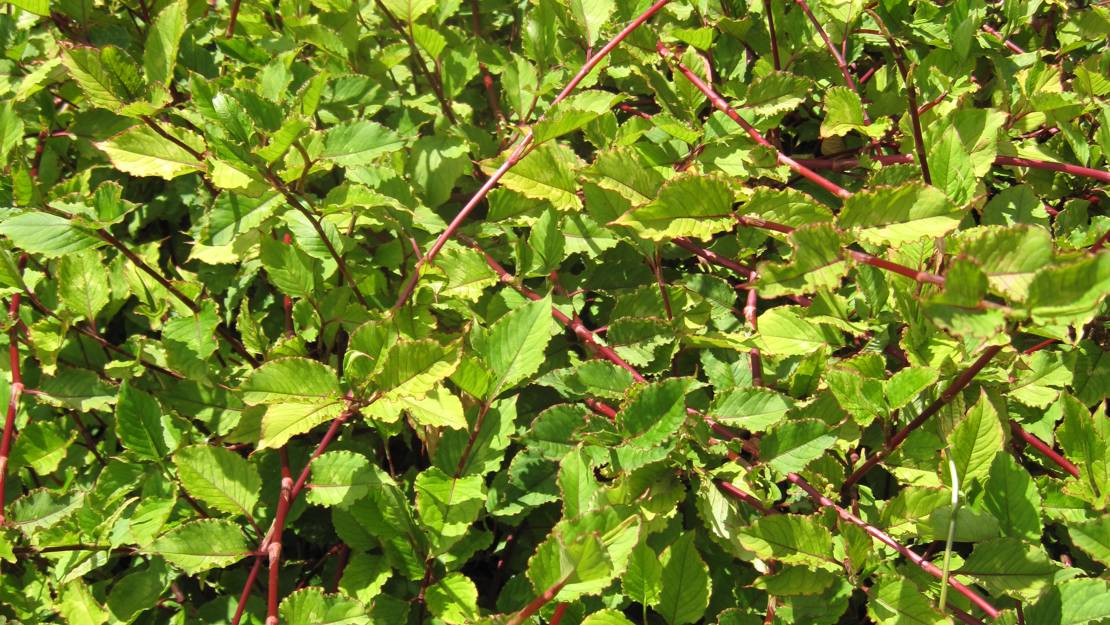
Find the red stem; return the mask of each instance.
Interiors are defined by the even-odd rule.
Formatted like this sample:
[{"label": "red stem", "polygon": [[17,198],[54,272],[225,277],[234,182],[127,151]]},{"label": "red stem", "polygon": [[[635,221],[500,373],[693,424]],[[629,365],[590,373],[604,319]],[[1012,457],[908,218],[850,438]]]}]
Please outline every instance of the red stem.
[{"label": "red stem", "polygon": [[763,5],[766,16],[768,27],[773,66],[776,71],[782,71],[781,62],[776,32],[773,15],[773,9],[771,0],[764,0]]},{"label": "red stem", "polygon": [[[854,92],[858,93],[858,89],[856,84],[851,75],[843,56],[830,39],[818,20],[812,12],[806,0],[795,0],[805,14],[824,42],[834,59],[848,87]],[[865,124],[870,124],[870,121],[865,110],[863,112]]]},{"label": "red stem", "polygon": [[554,598],[567,582],[566,578],[546,590],[521,610],[512,616],[504,625],[520,625],[539,610],[542,606],[554,599]]},{"label": "red stem", "polygon": [[[9,319],[11,326],[8,332],[11,378],[9,402],[2,437],[0,441],[0,525],[4,524],[5,518],[4,507],[6,502],[5,498],[6,472],[13,440],[15,422],[18,412],[20,398],[23,388],[20,357],[17,338],[18,328],[16,321],[18,319],[21,293],[17,292],[11,296],[9,307]],[[21,269],[26,260],[26,255],[20,259]]]},{"label": "red stem", "polygon": [[289,468],[288,455],[283,446],[280,451],[282,477],[278,505],[273,526],[271,533],[274,538],[266,549],[269,565],[269,572],[267,614],[265,625],[278,625],[280,558],[282,549],[281,536],[284,529],[285,521],[292,502],[292,494],[293,482]]},{"label": "red stem", "polygon": [[225,34],[225,38],[230,38],[233,36],[240,7],[241,0],[233,0],[230,9],[229,22]]},{"label": "red stem", "polygon": [[[325,451],[337,435],[340,427],[352,416],[358,412],[358,405],[366,405],[376,400],[376,396],[364,403],[356,405],[349,396],[347,401],[351,402],[337,418],[333,420],[321,441],[307,461],[296,481],[291,483],[288,492],[288,505],[292,504],[304,488],[310,473],[311,463]],[[231,625],[239,625],[246,603],[260,567],[262,554],[269,554],[271,544],[276,541],[280,543],[280,533],[283,529],[284,519],[281,515],[281,499],[279,499],[279,506],[275,519],[256,552],[256,562],[246,582]],[[285,474],[287,467],[283,467],[282,492],[285,493],[285,480],[292,477]],[[271,565],[271,577],[275,574]],[[282,526],[278,526],[279,516]]]},{"label": "red stem", "polygon": [[[994,161],[994,165],[1020,167],[1056,171],[1076,176],[1091,178],[1106,183],[1110,183],[1110,172],[1070,164],[1058,163],[1040,160],[1005,156],[997,156]],[[854,158],[837,158],[835,159],[798,159],[799,163],[817,169],[844,170],[859,167],[859,160]],[[873,160],[884,166],[912,163],[914,157],[904,154],[874,156]]]},{"label": "red stem", "polygon": [[943,391],[941,395],[916,417],[887,441],[883,448],[872,455],[857,469],[847,478],[841,488],[841,492],[846,492],[873,467],[892,453],[909,435],[948,403],[971,382],[974,377],[1002,350],[1003,346],[999,345],[993,345],[988,348]]},{"label": "red stem", "polygon": [[[626,362],[613,350],[597,341],[595,335],[578,320],[570,318],[556,308],[552,306],[552,316],[564,326],[572,330],[579,339],[589,348],[600,356],[629,372],[637,382],[647,382],[645,378],[633,367]],[[534,301],[542,299],[539,294],[517,282],[511,274],[475,242],[467,237],[461,237],[463,241],[482,254],[488,264],[498,275],[502,282],[509,285],[526,297]]]},{"label": "red stem", "polygon": [[[939,579],[943,578],[943,571],[908,548],[900,544],[887,534],[862,520],[850,512],[842,508],[816,490],[805,480],[795,473],[789,473],[786,479],[803,489],[809,496],[822,506],[834,509],[840,518],[859,527],[874,538],[894,549],[900,554],[913,562],[929,574]],[[950,587],[961,594],[986,613],[993,619],[998,617],[1001,612],[969,588],[950,576],[947,581]]]},{"label": "red stem", "polygon": [[778,163],[785,165],[798,174],[838,197],[845,199],[853,195],[849,191],[837,185],[782,153],[751,125],[746,121],[711,87],[703,81],[679,60],[675,54],[661,40],[657,45],[657,51],[663,57],[671,61],[676,68],[697,88],[704,93],[714,106],[743,128],[754,141],[759,144],[774,150]]},{"label": "red stem", "polygon": [[1016,421],[1011,420],[1010,423],[1012,433],[1023,440],[1027,444],[1040,452],[1047,457],[1072,476],[1077,478],[1081,476],[1077,467],[1039,438],[1023,429]]},{"label": "red stem", "polygon": [[[746,303],[743,313],[746,320],[754,333],[758,332],[756,312],[758,299],[757,290],[753,288],[748,291]],[[749,350],[749,354],[752,382],[753,386],[763,386],[762,367],[761,353],[758,348],[754,347]]]},{"label": "red stem", "polygon": [[554,612],[549,622],[549,625],[559,625],[567,608],[567,603],[559,603],[556,607]]},{"label": "red stem", "polygon": [[[523,158],[528,148],[532,145],[534,134],[529,130],[503,164],[486,181],[452,220],[448,226],[436,239],[428,250],[418,261],[393,307],[394,310],[401,308],[411,297],[422,274],[420,270],[425,264],[432,262],[449,239],[453,237],[471,212],[499,182],[502,177]],[[635,30],[666,5],[671,0],[658,0],[625,27],[594,55],[590,57],[579,71],[551,103],[552,108],[571,94],[578,85],[606,56]]]},{"label": "red stem", "polygon": [[1003,37],[1001,33],[992,27],[984,23],[981,28],[985,32],[991,35],[1000,41],[1010,50],[1016,54],[1024,54],[1026,51],[1022,48],[1007,38]]}]

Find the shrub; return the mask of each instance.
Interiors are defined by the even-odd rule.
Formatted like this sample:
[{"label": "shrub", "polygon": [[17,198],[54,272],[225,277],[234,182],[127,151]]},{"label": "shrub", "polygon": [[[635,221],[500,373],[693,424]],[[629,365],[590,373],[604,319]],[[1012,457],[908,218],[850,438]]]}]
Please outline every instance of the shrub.
[{"label": "shrub", "polygon": [[1110,419],[1105,297],[1110,284],[1107,154],[1110,150],[1110,8],[1058,2],[779,2],[610,0],[293,2],[11,0],[0,21],[4,74],[0,129],[0,286],[8,304],[7,415],[0,452],[0,616],[19,623],[470,623],[629,624],[1013,623],[1075,625],[1110,619]]}]

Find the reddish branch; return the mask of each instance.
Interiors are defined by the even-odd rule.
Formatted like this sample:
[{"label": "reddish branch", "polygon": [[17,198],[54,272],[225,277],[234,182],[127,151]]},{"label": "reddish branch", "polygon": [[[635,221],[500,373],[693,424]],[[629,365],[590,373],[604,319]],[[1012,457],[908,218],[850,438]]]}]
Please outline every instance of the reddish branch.
[{"label": "reddish branch", "polygon": [[[434,260],[443,247],[456,233],[468,216],[498,183],[503,176],[523,158],[533,143],[534,135],[530,129],[522,138],[503,163],[486,181],[464,206],[416,263],[413,271],[404,286],[394,306],[394,310],[401,308],[411,297],[420,278],[422,267]],[[591,56],[579,71],[551,103],[552,107],[568,97],[578,85],[606,56],[635,30],[666,5],[671,0],[658,0],[632,21],[595,54]]]},{"label": "reddish branch", "polygon": [[[285,517],[282,511],[282,503],[285,502],[285,514],[304,488],[310,475],[310,468],[313,461],[323,453],[335,439],[341,426],[354,415],[358,413],[359,409],[376,401],[377,395],[361,402],[348,395],[348,405],[331,424],[307,462],[296,480],[286,489],[287,480],[291,480],[291,475],[287,474],[287,466],[283,467],[282,487],[278,509],[272,524],[255,553],[255,561],[249,574],[240,597],[231,625],[239,625],[252,588],[259,573],[264,555],[269,557],[270,565],[271,589],[275,586],[272,581],[275,575],[275,563],[280,557],[280,534],[284,527]],[[271,548],[275,542],[279,545],[276,554]],[[267,617],[267,625],[273,625]]]},{"label": "reddish branch", "polygon": [[508,620],[506,621],[505,625],[520,625],[526,621],[544,605],[554,599],[557,594],[567,582],[569,578],[560,581],[546,590]]},{"label": "reddish branch", "polygon": [[984,23],[981,28],[985,32],[1002,42],[1009,50],[1017,54],[1024,54],[1026,51],[1022,48],[1010,40],[1006,38],[998,31],[992,27]]},{"label": "reddish branch", "polygon": [[317,216],[276,176],[268,170],[263,170],[263,174],[274,189],[281,193],[288,203],[295,209],[302,214],[312,227],[332,258],[336,263],[339,272],[352,291],[359,303],[365,308],[369,308],[369,304],[361,292],[343,257],[333,245]]},{"label": "reddish branch", "polygon": [[908,103],[908,111],[911,121],[914,143],[923,180],[927,184],[931,184],[931,175],[928,166],[926,152],[920,120],[915,81],[907,65],[900,45],[891,34],[883,21],[874,11],[868,10],[868,12],[876,22],[890,46],[896,64],[906,86]]},{"label": "reddish branch", "polygon": [[942,408],[956,397],[989,362],[1002,350],[1003,346],[999,345],[993,345],[988,348],[943,391],[939,397],[923,410],[920,414],[901,429],[884,444],[883,448],[872,455],[846,479],[842,487],[842,492],[848,492],[851,487],[878,463],[890,455],[908,436]]},{"label": "reddish branch", "polygon": [[[488,104],[495,117],[500,133],[500,124],[505,122],[505,117],[499,105],[499,100],[494,88],[494,79],[485,63],[480,61],[479,68],[483,85],[486,93]],[[476,39],[481,39],[482,35],[481,31],[480,0],[470,0],[471,14],[471,29],[473,34]]]},{"label": "reddish branch", "polygon": [[774,71],[782,70],[776,31],[774,23],[772,1],[770,0],[763,0],[763,6],[767,21],[770,40],[770,46]]},{"label": "reddish branch", "polygon": [[[116,249],[134,265],[153,279],[195,314],[199,314],[203,310],[199,303],[186,295],[173,285],[171,281],[149,265],[106,229],[100,228],[93,231],[96,236]],[[252,366],[256,368],[260,364],[234,335],[222,323],[216,326],[217,333],[230,345],[232,349]],[[43,210],[57,216],[72,220],[74,216],[64,211],[46,205]]]},{"label": "reddish branch", "polygon": [[[892,548],[931,575],[942,580],[944,576],[940,569],[908,548],[900,544],[887,534],[879,529],[865,522],[850,512],[842,508],[816,490],[805,480],[800,476],[794,473],[789,473],[786,479],[798,486],[820,505],[835,510],[840,518],[859,527],[874,538]],[[962,595],[992,618],[997,618],[1001,612],[965,585],[949,576],[948,581],[949,586]]]},{"label": "reddish branch", "polygon": [[[15,422],[18,412],[20,397],[24,388],[21,373],[21,361],[18,347],[19,313],[21,293],[12,294],[9,306],[9,322],[10,326],[8,330],[10,369],[11,380],[8,405],[2,438],[0,442],[0,526],[5,522],[4,506],[6,502],[5,497],[6,472],[13,440]],[[26,255],[20,259],[20,270],[26,261]]]},{"label": "reddish branch", "polygon": [[[813,13],[806,0],[795,0],[816,30],[828,49],[832,55],[843,77],[845,82],[850,89],[858,94],[858,89],[856,84],[852,77],[843,55],[837,47],[831,40]],[[869,124],[870,122],[865,109],[863,112],[865,124]]]},{"label": "reddish branch", "polygon": [[853,195],[849,191],[839,186],[796,161],[783,153],[737,113],[717,92],[680,61],[674,53],[661,40],[657,45],[657,51],[663,58],[667,59],[697,88],[704,93],[714,106],[743,128],[755,142],[774,151],[776,155],[777,162],[788,167],[797,174],[807,179],[840,198],[845,199]]},{"label": "reddish branch", "polygon": [[1011,432],[1016,436],[1048,458],[1072,476],[1078,478],[1080,473],[1077,467],[1039,438],[1023,429],[1016,421],[1010,420]]},{"label": "reddish branch", "polygon": [[291,475],[286,449],[282,447],[280,451],[282,479],[277,510],[270,534],[272,539],[266,550],[268,558],[269,570],[268,592],[266,625],[277,625],[279,620],[278,614],[279,598],[280,557],[282,548],[281,537],[292,501],[293,481]]},{"label": "reddish branch", "polygon": [[[1110,172],[1076,165],[1024,158],[1005,156],[997,156],[994,161],[994,165],[1018,167],[1055,171],[1081,177],[1091,178],[1110,185]],[[816,169],[845,170],[860,166],[860,160],[853,158],[836,158],[834,159],[797,159],[800,164]],[[904,154],[874,156],[872,160],[884,166],[912,163],[914,157]]]}]

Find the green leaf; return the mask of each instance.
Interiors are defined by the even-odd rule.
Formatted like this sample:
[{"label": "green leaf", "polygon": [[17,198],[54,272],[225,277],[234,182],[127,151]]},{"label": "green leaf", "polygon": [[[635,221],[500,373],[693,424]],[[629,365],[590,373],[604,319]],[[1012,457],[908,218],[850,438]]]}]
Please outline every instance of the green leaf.
[{"label": "green leaf", "polygon": [[775,559],[787,564],[794,564],[835,571],[840,571],[840,564],[833,559],[833,537],[827,528],[821,524],[817,518],[791,514],[766,516],[759,519],[749,527],[738,531],[737,538],[744,547],[764,559]]},{"label": "green leaf", "polygon": [[789,263],[760,263],[757,268],[759,293],[769,298],[815,292],[821,289],[835,289],[848,272],[850,266],[841,256],[842,241],[840,233],[828,223],[796,228],[789,236],[793,254]]},{"label": "green leaf", "polygon": [[815,459],[823,455],[836,441],[836,436],[824,422],[813,419],[796,419],[782,423],[768,431],[761,439],[760,452],[761,458],[772,468],[781,473],[798,472]]},{"label": "green leaf", "polygon": [[436,6],[436,0],[383,0],[383,5],[389,10],[391,14],[406,23],[410,23],[414,21],[422,15]]},{"label": "green leaf", "polygon": [[698,553],[694,543],[694,533],[686,532],[662,553],[662,582],[659,601],[656,609],[670,625],[683,625],[696,622],[701,618],[708,606],[711,585],[708,568]]},{"label": "green leaf", "polygon": [[89,588],[80,581],[76,581],[66,585],[61,591],[57,608],[69,625],[100,625],[106,622],[108,618],[108,613],[104,608],[94,597]]},{"label": "green leaf", "polygon": [[595,532],[584,532],[566,536],[556,530],[538,547],[528,563],[527,575],[538,594],[552,589],[556,590],[555,601],[572,601],[584,595],[597,594],[609,586],[615,574],[612,563],[599,535]]},{"label": "green leaf", "polygon": [[592,47],[598,39],[601,29],[614,13],[616,9],[616,4],[614,0],[570,0],[570,10],[571,14],[581,30],[587,46]]},{"label": "green leaf", "polygon": [[925,237],[942,237],[957,227],[964,213],[935,188],[916,183],[910,183],[896,187],[884,187],[857,193],[846,201],[837,223],[841,228],[852,229],[861,240],[872,244],[897,246]]},{"label": "green leaf", "polygon": [[635,625],[630,621],[623,614],[614,609],[605,609],[587,616],[581,623],[581,625]]},{"label": "green leaf", "polygon": [[846,87],[836,86],[828,89],[825,93],[825,115],[820,128],[820,137],[829,137],[842,136],[854,131],[875,139],[881,138],[886,132],[890,125],[887,120],[877,120],[873,123],[867,124],[862,102],[859,95]]},{"label": "green leaf", "polygon": [[1096,509],[1105,509],[1110,499],[1110,454],[1107,449],[1110,444],[1110,422],[1101,411],[1091,414],[1084,405],[1069,394],[1062,394],[1058,403],[1064,416],[1056,435],[1066,457],[1078,466],[1080,476],[1067,487],[1072,493],[1092,503]]},{"label": "green leaf", "polygon": [[325,506],[349,506],[366,495],[373,489],[379,489],[384,484],[394,485],[393,480],[379,467],[370,463],[366,457],[350,451],[329,451],[319,456],[311,466],[311,476],[306,497],[310,504]]},{"label": "green leaf", "polygon": [[806,100],[806,94],[811,91],[813,83],[810,79],[787,72],[775,71],[758,77],[748,86],[742,106],[760,115],[776,115],[792,111]]},{"label": "green leaf", "polygon": [[786,356],[808,354],[839,342],[831,330],[826,326],[818,326],[803,318],[798,314],[799,308],[795,307],[781,306],[769,309],[758,317],[757,323],[759,331],[756,341],[761,350],[770,355]]},{"label": "green leaf", "polygon": [[97,246],[100,242],[91,231],[78,225],[71,220],[53,214],[37,212],[28,212],[14,215],[0,223],[0,234],[11,239],[15,246],[29,253],[40,254],[48,258],[63,256]]},{"label": "green leaf", "polygon": [[744,215],[752,216],[796,228],[806,225],[833,221],[833,214],[828,208],[820,204],[811,197],[800,191],[793,189],[776,190],[758,186],[738,212]]},{"label": "green leaf", "polygon": [[736,388],[729,393],[718,396],[709,410],[709,415],[721,423],[755,432],[762,432],[782,421],[794,404],[791,398],[766,388],[756,387]]},{"label": "green leaf", "polygon": [[691,378],[672,378],[642,386],[616,416],[616,423],[623,433],[626,444],[642,447],[651,447],[662,443],[675,434],[687,418],[685,396],[696,384]]},{"label": "green leaf", "polygon": [[334,370],[324,364],[304,358],[288,357],[270,361],[252,371],[242,384],[243,400],[250,404],[274,404],[292,400],[324,400],[338,397],[341,392],[339,382]]},{"label": "green leaf", "polygon": [[427,206],[435,208],[445,203],[449,198],[459,178],[470,169],[469,149],[466,143],[456,138],[437,136],[430,136],[419,139],[411,148],[411,157],[407,162],[408,171],[418,191],[422,193]]},{"label": "green leaf", "polygon": [[267,405],[262,420],[258,444],[259,448],[279,448],[293,437],[307,432],[319,425],[339,417],[343,410],[343,402],[338,400],[309,400],[299,401],[291,399],[283,402]]},{"label": "green leaf", "polygon": [[[185,174],[204,170],[204,164],[195,157],[193,152],[201,152],[204,148],[200,138],[189,132],[171,127],[162,126],[164,132],[174,137],[178,141],[172,141],[145,125],[136,125],[105,141],[95,142],[95,146],[107,154],[114,167],[120,171],[139,177],[154,176],[169,180]],[[184,145],[189,146],[190,150],[185,149]]]},{"label": "green leaf", "polygon": [[116,430],[122,444],[133,452],[147,459],[160,462],[167,458],[178,446],[181,433],[153,396],[135,387],[127,380],[120,385],[119,397],[116,409]]},{"label": "green leaf", "polygon": [[[574,175],[579,163],[577,156],[567,147],[554,142],[548,142],[534,148],[514,167],[502,177],[502,183],[505,188],[518,192],[526,197],[550,202],[558,211],[579,211],[583,206],[577,194],[578,186]],[[503,155],[487,165],[500,165],[500,159],[508,155]],[[487,173],[493,172],[487,166]]]},{"label": "green leaf", "polygon": [[934,141],[926,141],[928,167],[933,185],[944,192],[956,206],[963,206],[969,203],[974,196],[978,180],[971,168],[971,157],[961,140],[960,135],[954,127],[947,125]]},{"label": "green leaf", "polygon": [[144,51],[143,64],[148,83],[166,87],[173,77],[173,72],[182,36],[186,28],[186,16],[187,4],[182,0],[174,0],[159,12],[148,32]]},{"label": "green leaf", "polygon": [[588,460],[579,447],[565,455],[560,464],[558,475],[558,482],[561,494],[564,513],[564,518],[573,518],[590,509],[593,496],[600,489]]},{"label": "green leaf", "polygon": [[433,532],[436,541],[445,549],[455,542],[463,538],[469,526],[477,517],[484,504],[485,498],[484,486],[481,476],[475,475],[458,478],[453,478],[437,468],[433,467],[420,473],[415,480],[416,504],[422,523]]},{"label": "green leaf", "polygon": [[240,560],[249,554],[250,550],[245,537],[237,525],[230,521],[219,519],[202,519],[178,526],[156,539],[147,550],[151,554],[160,556],[189,575],[193,575],[215,568],[223,568]]},{"label": "green leaf", "polygon": [[663,185],[655,199],[620,216],[614,223],[630,227],[646,238],[659,241],[680,237],[689,237],[708,239],[715,233],[730,229],[734,222],[732,209],[733,197],[729,184],[722,177],[685,173],[677,176]]},{"label": "green leaf", "polygon": [[452,625],[471,621],[478,617],[478,590],[472,580],[460,573],[452,573],[438,581],[427,589],[426,598],[428,608],[431,614]]},{"label": "green leaf", "polygon": [[57,276],[59,283],[59,296],[65,306],[85,319],[94,323],[98,313],[109,303],[110,295],[108,277],[103,270],[100,255],[92,250],[86,249],[79,252],[65,255],[60,261]]},{"label": "green leaf", "polygon": [[958,572],[975,578],[992,594],[1004,594],[1025,601],[1032,601],[1042,595],[1053,585],[1055,573],[1059,570],[1059,566],[1050,561],[1043,548],[1024,544],[1014,538],[1000,538],[978,544]]},{"label": "green leaf", "polygon": [[545,350],[556,327],[552,315],[552,301],[549,295],[541,299],[530,302],[505,315],[493,324],[481,353],[493,377],[488,398],[493,398],[505,388],[510,388],[536,372],[545,359]]},{"label": "green leaf", "polygon": [[151,106],[136,108],[128,105],[146,96],[146,86],[139,75],[136,63],[116,46],[106,46],[99,49],[91,47],[75,47],[64,50],[61,58],[63,64],[91,104],[120,114],[131,115],[143,114],[150,115],[156,110]]},{"label": "green leaf", "polygon": [[994,403],[985,390],[981,390],[979,399],[952,431],[949,441],[953,461],[960,477],[961,488],[965,488],[972,480],[982,480],[987,477],[996,454],[1002,450],[1003,432],[1000,414]]},{"label": "green leaf", "polygon": [[632,550],[627,569],[621,577],[621,585],[623,593],[631,600],[645,606],[657,605],[661,594],[662,586],[663,566],[658,555],[653,549],[646,544],[639,544]]},{"label": "green leaf", "polygon": [[1031,606],[1025,608],[1026,622],[1048,625],[1084,625],[1101,621],[1110,617],[1110,584],[1106,580],[1087,578],[1066,580],[1052,587],[1045,596]]},{"label": "green leaf", "polygon": [[338,165],[345,167],[370,164],[381,155],[401,148],[405,142],[401,137],[379,124],[366,120],[357,120],[333,126],[325,133],[323,147],[319,158],[333,161]]},{"label": "green leaf", "polygon": [[392,345],[382,360],[376,383],[386,399],[409,398],[422,398],[435,388],[441,381],[451,375],[457,367],[459,354],[457,344],[443,345],[431,339],[414,341],[400,341]]},{"label": "green leaf", "polygon": [[282,622],[292,625],[367,625],[371,622],[366,606],[355,600],[340,594],[329,594],[320,588],[309,587],[297,590],[285,596],[279,607],[279,612]]},{"label": "green leaf", "polygon": [[867,607],[868,615],[879,625],[951,625],[952,621],[938,611],[912,582],[902,579],[885,578],[870,590]]},{"label": "green leaf", "polygon": [[252,511],[257,504],[262,487],[262,482],[257,468],[239,455],[225,448],[205,445],[195,445],[179,449],[172,457],[182,484],[190,495],[211,507],[234,516],[242,515],[251,519]]},{"label": "green leaf", "polygon": [[1037,271],[1029,285],[1027,308],[1037,323],[1047,323],[1083,325],[1092,318],[1101,303],[1110,291],[1110,250],[1086,256],[1076,261],[1049,266]]},{"label": "green leaf", "polygon": [[1099,518],[1090,520],[1080,523],[1068,524],[1067,529],[1073,543],[1103,565],[1110,566],[1110,515],[1104,515]]},{"label": "green leaf", "polygon": [[260,242],[261,250],[260,259],[269,279],[278,289],[291,296],[302,298],[313,298],[316,294],[317,278],[321,272],[320,264],[297,246],[265,237]]},{"label": "green leaf", "polygon": [[1020,537],[1032,541],[1038,540],[1043,531],[1040,515],[1042,499],[1028,471],[1007,454],[1002,453],[996,455],[990,469],[989,476],[983,488],[984,506],[998,521],[1003,535]]},{"label": "green leaf", "polygon": [[1048,264],[1052,259],[1053,248],[1050,234],[1046,229],[1027,225],[1016,225],[1011,227],[987,226],[961,232],[957,239],[955,252],[973,259],[987,276],[991,289],[1011,299],[1024,300],[1028,292],[1029,285],[1037,271]]},{"label": "green leaf", "polygon": [[[609,111],[624,98],[620,95],[598,90],[586,90],[573,95],[559,103],[545,114],[533,127],[533,139],[536,145],[579,130]],[[600,0],[605,3],[611,0]]]}]

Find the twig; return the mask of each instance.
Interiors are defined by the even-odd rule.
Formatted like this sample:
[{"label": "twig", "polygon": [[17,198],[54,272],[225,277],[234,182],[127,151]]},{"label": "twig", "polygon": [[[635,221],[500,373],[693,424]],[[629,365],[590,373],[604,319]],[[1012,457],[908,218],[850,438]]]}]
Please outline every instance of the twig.
[{"label": "twig", "polygon": [[[165,277],[153,269],[118,239],[105,229],[101,228],[93,231],[99,238],[115,248],[137,267],[152,278],[194,313],[199,314],[202,309],[198,303],[184,294],[178,289]],[[255,368],[260,364],[230,332],[221,322],[216,328],[217,333],[227,341],[233,350]],[[69,219],[73,219],[73,215],[46,205],[47,212]]]},{"label": "twig", "polygon": [[[841,519],[859,527],[874,538],[892,548],[931,575],[939,579],[943,577],[942,571],[930,562],[896,541],[884,532],[862,520],[850,512],[842,508],[816,490],[803,478],[795,473],[788,473],[787,479],[801,488],[821,506],[833,509]],[[993,619],[1000,615],[1000,611],[993,606],[965,585],[950,577],[947,581],[950,586],[986,613]]]},{"label": "twig", "polygon": [[991,35],[1003,43],[1005,47],[1016,54],[1025,54],[1025,50],[1007,38],[1006,38],[998,31],[992,27],[984,23],[981,27],[983,31]]},{"label": "twig", "polygon": [[[366,401],[355,400],[350,394],[347,399],[348,405],[331,424],[312,454],[308,459],[297,479],[289,489],[288,496],[289,506],[293,502],[306,485],[312,462],[328,448],[337,435],[340,427],[363,407],[372,403],[378,398],[376,394]],[[274,538],[278,520],[275,515],[275,519],[256,551],[256,560],[248,577],[243,590],[234,616],[230,625],[239,625],[246,604],[262,563],[262,554],[270,554],[270,546],[274,540],[280,541],[280,534]],[[283,475],[283,493],[285,479]],[[281,503],[279,498],[279,513]]]},{"label": "twig", "polygon": [[1039,438],[1028,432],[1016,421],[1010,420],[1011,430],[1013,434],[1038,451],[1047,457],[1064,470],[1071,475],[1076,478],[1080,477],[1080,473],[1077,467]]},{"label": "twig", "polygon": [[769,33],[773,67],[777,71],[781,71],[782,68],[776,31],[774,23],[772,0],[763,0],[763,7],[766,15]]},{"label": "twig", "polygon": [[369,304],[361,292],[343,257],[335,248],[328,237],[320,222],[312,211],[278,178],[268,170],[263,173],[273,187],[282,194],[286,201],[306,218],[335,262],[338,270],[345,281],[351,289],[359,303],[365,308],[369,308]]},{"label": "twig", "polygon": [[846,492],[873,467],[888,456],[913,432],[948,403],[971,382],[974,377],[1002,350],[1003,346],[999,345],[993,345],[988,348],[943,391],[941,395],[886,442],[882,449],[872,455],[846,479],[841,488],[841,492]]},{"label": "twig", "polygon": [[505,625],[520,625],[539,610],[542,606],[551,601],[568,581],[569,578],[562,580],[546,590],[538,596],[524,608],[515,614],[505,622]]},{"label": "twig", "polygon": [[230,9],[229,22],[225,32],[225,38],[230,38],[233,36],[241,3],[241,0],[233,0]]},{"label": "twig", "polygon": [[727,115],[743,128],[756,143],[774,150],[778,162],[788,167],[793,171],[840,198],[845,199],[851,196],[850,192],[806,167],[784,154],[738,114],[715,90],[703,81],[679,60],[675,54],[661,40],[657,45],[657,51],[663,57],[670,60],[679,71],[705,95],[716,108]]},{"label": "twig", "polygon": [[901,47],[894,38],[880,17],[873,10],[865,9],[874,19],[890,45],[895,62],[906,85],[908,102],[914,142],[923,179],[926,184],[932,184],[927,159],[920,119],[915,82],[906,65],[904,56]]},{"label": "twig", "polygon": [[[0,526],[6,521],[5,510],[6,498],[5,500],[6,473],[13,441],[15,421],[18,413],[20,397],[24,388],[21,371],[21,361],[18,346],[18,325],[19,309],[21,298],[21,293],[17,292],[12,295],[9,305],[9,322],[11,326],[8,331],[9,345],[10,373],[11,378],[8,407],[2,437],[0,441]],[[27,256],[23,255],[20,260],[20,273],[26,263]]]},{"label": "twig", "polygon": [[[534,139],[533,131],[529,130],[506,160],[479,189],[453,219],[448,226],[437,238],[425,254],[417,261],[413,271],[394,305],[393,310],[400,309],[411,297],[420,278],[422,266],[433,261],[448,240],[452,238],[470,213],[499,182],[502,177],[522,158]],[[658,0],[631,22],[590,58],[551,103],[552,108],[571,94],[578,85],[606,56],[636,29],[671,1],[669,0]]]},{"label": "twig", "polygon": [[273,538],[266,550],[268,556],[269,572],[267,611],[265,625],[278,625],[280,558],[282,549],[281,536],[283,532],[286,518],[292,501],[292,492],[293,482],[289,466],[287,451],[284,446],[280,450],[282,477],[278,505],[271,534]]},{"label": "twig", "polygon": [[[1104,183],[1110,183],[1110,171],[1094,169],[1071,164],[1008,156],[997,156],[994,161],[994,165],[1020,167],[1056,171],[1072,175],[1094,179]],[[836,159],[798,159],[799,163],[818,169],[843,170],[859,167],[859,160],[854,158],[838,158]],[[872,160],[884,166],[912,163],[914,157],[904,154],[874,156]]]},{"label": "twig", "polygon": [[[495,117],[498,130],[498,134],[502,125],[505,121],[505,117],[499,105],[499,99],[494,89],[494,80],[488,68],[484,62],[479,62],[479,70],[481,74],[481,79],[486,93],[488,104]],[[475,38],[480,40],[482,36],[480,9],[480,5],[479,0],[470,0],[471,14],[471,29]]]}]

